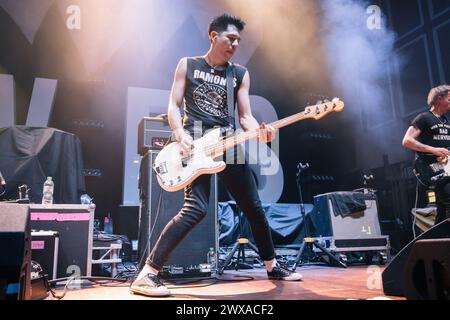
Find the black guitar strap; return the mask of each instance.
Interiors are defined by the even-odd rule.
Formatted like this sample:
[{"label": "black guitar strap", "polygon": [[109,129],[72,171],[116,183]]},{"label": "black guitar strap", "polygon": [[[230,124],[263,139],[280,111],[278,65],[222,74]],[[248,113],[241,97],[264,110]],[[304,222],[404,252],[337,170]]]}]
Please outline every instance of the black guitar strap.
[{"label": "black guitar strap", "polygon": [[230,127],[235,130],[235,125],[234,96],[234,89],[233,85],[234,79],[234,65],[230,62],[229,62],[226,70],[227,84],[227,103],[228,107],[229,123]]}]

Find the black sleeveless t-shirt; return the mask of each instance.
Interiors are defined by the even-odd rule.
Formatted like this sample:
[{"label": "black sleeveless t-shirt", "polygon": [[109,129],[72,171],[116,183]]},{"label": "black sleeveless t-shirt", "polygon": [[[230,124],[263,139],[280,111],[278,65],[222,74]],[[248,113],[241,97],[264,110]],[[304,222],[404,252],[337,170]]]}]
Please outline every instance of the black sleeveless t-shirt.
[{"label": "black sleeveless t-shirt", "polygon": [[[183,126],[192,134],[194,130],[194,122],[200,122],[203,131],[217,126],[226,127],[230,125],[229,120],[227,100],[227,88],[226,69],[222,70],[213,69],[206,61],[203,57],[192,57],[187,59],[187,66],[186,83],[184,97],[184,109]],[[233,64],[234,68],[233,74],[234,98],[235,105],[237,98],[237,92],[247,69],[237,64]]]}]

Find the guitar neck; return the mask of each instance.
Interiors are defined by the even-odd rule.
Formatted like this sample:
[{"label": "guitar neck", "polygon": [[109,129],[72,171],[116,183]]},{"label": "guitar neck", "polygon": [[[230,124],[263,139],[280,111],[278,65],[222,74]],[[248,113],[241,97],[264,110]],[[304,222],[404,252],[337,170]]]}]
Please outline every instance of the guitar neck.
[{"label": "guitar neck", "polygon": [[281,119],[270,124],[270,125],[276,129],[279,129],[299,121],[307,118],[311,118],[311,116],[307,116],[305,113],[305,111],[301,111],[303,112],[300,112],[291,116]]},{"label": "guitar neck", "polygon": [[[304,111],[298,113],[274,122],[269,124],[271,126],[276,129],[279,129],[304,119],[310,118],[318,120],[327,114],[334,111],[339,112],[343,110],[344,106],[343,102],[336,98],[329,102],[312,106],[306,107]],[[213,145],[206,147],[204,151],[208,155],[215,157],[220,156],[228,150],[248,140],[258,138],[259,129],[255,129],[246,132],[242,132],[233,136],[224,139]]]},{"label": "guitar neck", "polygon": [[[258,138],[259,129],[256,129],[245,132],[242,132],[238,134],[231,137],[226,138],[219,142],[213,145],[208,147],[207,153],[215,157],[220,156],[228,150],[248,140],[254,139]],[[311,116],[306,116],[304,111],[293,115],[271,123],[269,125],[276,129],[279,129],[299,121],[310,117]]]}]

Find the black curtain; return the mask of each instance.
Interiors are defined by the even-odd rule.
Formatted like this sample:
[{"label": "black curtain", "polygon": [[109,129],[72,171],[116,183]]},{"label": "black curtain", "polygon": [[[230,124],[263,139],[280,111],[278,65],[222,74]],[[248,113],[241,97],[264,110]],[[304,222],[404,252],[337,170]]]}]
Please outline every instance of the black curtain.
[{"label": "black curtain", "polygon": [[75,135],[53,128],[46,128],[19,126],[0,128],[0,169],[6,181],[6,192],[3,198],[13,200],[18,198],[18,187],[25,184],[31,189],[29,195],[31,202],[40,203],[42,199],[43,184],[47,176],[52,176],[55,185],[54,192],[54,203],[67,204],[73,204],[80,203],[80,195],[85,193],[85,182],[83,172],[83,161],[80,140]]}]

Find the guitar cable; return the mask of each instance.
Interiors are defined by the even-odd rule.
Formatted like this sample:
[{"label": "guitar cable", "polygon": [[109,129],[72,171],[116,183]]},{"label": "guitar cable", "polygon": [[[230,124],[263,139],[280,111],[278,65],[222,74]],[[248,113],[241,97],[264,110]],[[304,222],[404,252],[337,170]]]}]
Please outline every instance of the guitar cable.
[{"label": "guitar cable", "polygon": [[416,184],[416,190],[415,199],[414,212],[413,216],[412,227],[413,237],[416,238],[415,223],[416,225],[417,216],[416,216],[418,200],[419,180],[420,179],[417,179]]},{"label": "guitar cable", "polygon": [[[146,253],[149,246],[150,240],[154,230],[155,226],[157,225],[156,222],[157,221],[159,216],[162,203],[162,198],[164,191],[161,189],[159,194],[156,214],[152,228],[151,228],[147,239],[145,249],[141,252]],[[136,270],[131,282],[130,283],[130,288],[132,284],[136,279],[140,271],[139,267],[140,267],[142,263],[144,258],[144,254],[143,254],[138,264],[138,269]],[[150,210],[150,208],[147,209]]]},{"label": "guitar cable", "polygon": [[[413,171],[413,172],[416,177],[416,191],[414,208],[414,213],[416,213],[417,209],[418,200],[418,196],[419,182],[423,187],[428,188],[428,187],[420,178],[418,174],[414,168]],[[416,214],[413,214],[412,229],[413,234],[414,238],[416,237],[416,233],[415,226],[417,219],[417,218]]]}]

